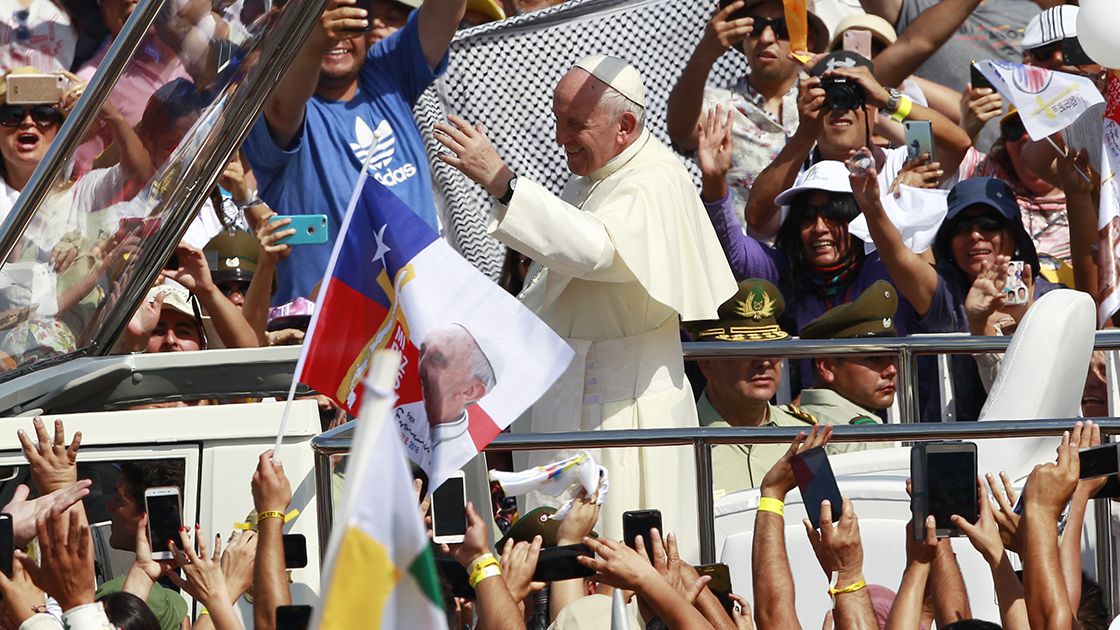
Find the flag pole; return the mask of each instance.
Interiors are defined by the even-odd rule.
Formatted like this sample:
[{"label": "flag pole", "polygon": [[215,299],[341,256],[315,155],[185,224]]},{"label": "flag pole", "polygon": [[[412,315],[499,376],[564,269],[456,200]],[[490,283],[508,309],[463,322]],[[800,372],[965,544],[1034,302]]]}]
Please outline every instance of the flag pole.
[{"label": "flag pole", "polygon": [[[1050,136],[1046,136],[1045,139],[1063,159],[1069,159],[1068,153],[1059,148]],[[1072,163],[1072,165],[1083,178],[1086,182],[1091,183],[1091,179],[1076,163]]]},{"label": "flag pole", "polygon": [[325,295],[330,278],[333,271],[344,236],[349,227],[350,219],[368,175],[368,169],[376,152],[372,151],[365,159],[354,190],[351,196],[343,222],[339,229],[338,236],[332,250],[332,255],[319,285],[320,289],[315,301],[316,306],[306,334],[303,340],[301,352],[294,370],[292,380],[286,401],[282,412],[280,424],[273,449],[272,462],[280,462],[279,451],[286,432],[286,428],[295,394],[299,381],[299,377],[306,359],[306,351],[312,340],[318,321],[322,299]]}]

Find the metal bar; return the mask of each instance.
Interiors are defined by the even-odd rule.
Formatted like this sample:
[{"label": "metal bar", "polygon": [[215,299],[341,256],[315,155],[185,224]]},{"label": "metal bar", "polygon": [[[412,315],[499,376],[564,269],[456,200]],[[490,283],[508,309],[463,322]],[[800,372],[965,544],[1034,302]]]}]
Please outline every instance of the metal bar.
[{"label": "metal bar", "polygon": [[921,421],[917,398],[917,380],[913,357],[908,349],[902,348],[898,350],[897,365],[897,378],[896,397],[899,408],[902,423],[913,423]]},{"label": "metal bar", "polygon": [[[788,443],[803,430],[796,427],[720,428],[704,427],[700,428],[677,428],[519,434],[500,434],[487,446],[486,451],[554,450],[558,449],[668,446],[693,446],[698,439],[710,445],[729,444],[777,444]],[[1067,419],[1007,420],[959,423],[925,423],[865,426],[835,425],[830,442],[836,443],[857,442],[914,441],[946,439],[982,439],[1012,437],[1058,436],[1082,418]],[[348,452],[352,428],[345,425],[312,438],[312,448],[320,454],[339,454]],[[1092,420],[1100,426],[1103,436],[1120,432],[1120,418],[1105,418]]]},{"label": "metal bar", "polygon": [[333,494],[329,456],[317,452],[314,459],[315,464],[318,536],[319,540],[318,548],[321,565],[323,563],[328,548],[331,531],[333,524],[334,508],[335,504]]},{"label": "metal bar", "polygon": [[714,518],[713,477],[711,461],[711,445],[701,438],[696,440],[694,444],[696,475],[698,532],[700,543],[700,556],[702,565],[716,562]]},{"label": "metal bar", "polygon": [[0,261],[6,261],[19,238],[50,191],[58,174],[83,141],[87,131],[96,119],[106,98],[152,26],[165,0],[141,0],[126,22],[122,30],[114,39],[103,61],[80,99],[67,118],[8,215],[0,226]]}]

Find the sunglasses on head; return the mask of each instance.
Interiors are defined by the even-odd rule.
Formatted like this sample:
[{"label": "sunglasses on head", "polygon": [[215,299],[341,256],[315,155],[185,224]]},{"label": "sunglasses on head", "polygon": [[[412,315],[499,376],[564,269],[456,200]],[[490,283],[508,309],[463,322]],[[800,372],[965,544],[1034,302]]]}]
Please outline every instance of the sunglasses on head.
[{"label": "sunglasses on head", "polygon": [[970,234],[975,230],[985,234],[993,234],[999,231],[1003,228],[1005,222],[1000,218],[987,214],[959,219],[955,225],[955,233],[959,235],[962,234]]},{"label": "sunglasses on head", "polygon": [[768,18],[756,16],[750,16],[753,20],[753,25],[750,37],[760,37],[768,26],[773,30],[775,38],[782,40],[789,40],[789,33],[786,21],[784,17],[772,18]]},{"label": "sunglasses on head", "polygon": [[1014,142],[1020,140],[1026,133],[1025,127],[1020,119],[1012,119],[1000,126],[1001,137],[1008,142]]},{"label": "sunglasses on head", "polygon": [[17,105],[5,105],[0,107],[0,125],[11,128],[18,128],[29,114],[33,122],[41,126],[54,126],[62,123],[64,117],[61,111],[50,105],[21,106]]}]

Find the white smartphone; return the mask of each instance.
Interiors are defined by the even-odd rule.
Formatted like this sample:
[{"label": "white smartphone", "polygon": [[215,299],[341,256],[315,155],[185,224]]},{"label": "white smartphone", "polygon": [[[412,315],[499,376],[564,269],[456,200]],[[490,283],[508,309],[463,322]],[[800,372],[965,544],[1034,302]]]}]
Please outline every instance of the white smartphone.
[{"label": "white smartphone", "polygon": [[440,486],[432,493],[431,509],[433,542],[441,544],[455,544],[464,542],[467,525],[465,485],[465,479],[463,471],[456,471]]},{"label": "white smartphone", "polygon": [[145,492],[145,508],[148,515],[148,532],[152,550],[152,557],[156,560],[172,560],[173,556],[168,543],[172,540],[181,545],[179,537],[180,529],[183,524],[181,494],[179,488],[170,486],[148,488]]}]

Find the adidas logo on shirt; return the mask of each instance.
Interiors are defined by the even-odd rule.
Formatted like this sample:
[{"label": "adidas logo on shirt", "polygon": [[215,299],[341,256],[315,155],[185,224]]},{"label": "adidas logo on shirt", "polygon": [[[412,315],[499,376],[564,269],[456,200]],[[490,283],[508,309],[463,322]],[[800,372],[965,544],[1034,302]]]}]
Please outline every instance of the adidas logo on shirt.
[{"label": "adidas logo on shirt", "polygon": [[405,163],[395,168],[391,168],[396,148],[396,140],[393,130],[386,119],[384,120],[373,130],[361,117],[355,119],[355,135],[358,142],[349,144],[356,158],[364,164],[369,159],[369,169],[374,178],[383,185],[391,187],[404,182],[418,173],[413,163]]}]

